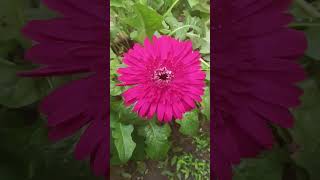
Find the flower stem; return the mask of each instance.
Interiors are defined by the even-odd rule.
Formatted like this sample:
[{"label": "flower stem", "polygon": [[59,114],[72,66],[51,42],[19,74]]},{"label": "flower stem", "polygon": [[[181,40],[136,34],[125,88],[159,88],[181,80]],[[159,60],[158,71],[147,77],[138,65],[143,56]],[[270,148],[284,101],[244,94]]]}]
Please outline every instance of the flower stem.
[{"label": "flower stem", "polygon": [[206,66],[210,69],[210,64],[209,64],[201,58],[200,57],[200,61]]},{"label": "flower stem", "polygon": [[52,81],[50,77],[48,77],[46,78],[48,83],[51,90],[54,88]]},{"label": "flower stem", "polygon": [[318,18],[320,18],[320,12],[309,3],[304,0],[296,0],[297,4],[299,4],[301,8],[302,8],[307,12],[313,17]]},{"label": "flower stem", "polygon": [[319,27],[320,25],[320,23],[305,23],[301,22],[303,23],[292,23],[287,26],[291,28],[308,27]]},{"label": "flower stem", "polygon": [[185,28],[189,28],[193,26],[189,25],[185,25],[180,27],[179,27],[172,31],[169,35],[170,36],[177,32],[179,30]]},{"label": "flower stem", "polygon": [[169,14],[179,1],[180,0],[176,0],[171,6],[164,14],[163,17],[165,17]]}]

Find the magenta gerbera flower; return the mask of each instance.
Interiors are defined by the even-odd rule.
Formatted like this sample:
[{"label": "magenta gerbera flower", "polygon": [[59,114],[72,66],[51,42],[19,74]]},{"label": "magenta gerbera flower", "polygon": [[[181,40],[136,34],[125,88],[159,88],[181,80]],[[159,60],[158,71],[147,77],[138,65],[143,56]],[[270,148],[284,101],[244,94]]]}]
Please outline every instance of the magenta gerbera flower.
[{"label": "magenta gerbera flower", "polygon": [[232,180],[232,166],[240,162],[241,158],[254,156],[262,150],[272,148],[274,141],[270,125],[275,124],[286,128],[293,127],[293,117],[288,109],[299,105],[299,96],[303,93],[294,85],[299,81],[304,79],[304,72],[297,62],[298,58],[302,55],[306,47],[306,40],[302,33],[285,27],[292,19],[286,12],[291,1],[287,0],[276,1],[268,0],[223,0],[214,2],[213,39],[213,53],[214,57],[213,66],[213,108],[212,117],[216,126],[213,130],[214,176],[220,180]]},{"label": "magenta gerbera flower", "polygon": [[109,99],[107,86],[109,83],[107,55],[109,50],[106,46],[109,42],[107,35],[108,25],[106,18],[108,11],[108,6],[107,1],[99,0],[42,0],[48,7],[59,12],[61,17],[49,20],[30,21],[23,30],[23,33],[34,41],[35,45],[27,52],[26,59],[30,60],[34,63],[43,65],[42,67],[32,72],[22,73],[28,76],[40,76],[63,75],[78,73],[82,73],[84,78],[72,82],[56,90],[44,99],[39,110],[47,116],[49,129],[49,138],[55,140],[59,140],[72,135],[81,129],[85,129],[78,143],[75,148],[75,157],[78,159],[90,158],[92,168],[96,175],[108,175],[109,149],[109,137],[107,137],[109,130],[107,126],[109,116],[107,110],[107,106]]},{"label": "magenta gerbera flower", "polygon": [[162,36],[158,38],[153,36],[152,42],[147,38],[144,42],[144,46],[137,44],[124,55],[123,62],[128,66],[125,68],[119,68],[118,71],[120,75],[119,79],[124,86],[133,86],[122,94],[126,105],[134,105],[133,111],[139,114],[140,117],[146,117],[150,119],[156,114],[158,120],[168,122],[174,119],[181,119],[184,113],[195,108],[197,102],[201,102],[201,96],[203,95],[205,83],[204,80],[206,75],[201,69],[200,55],[198,51],[193,51],[191,41],[182,42],[167,36]]}]

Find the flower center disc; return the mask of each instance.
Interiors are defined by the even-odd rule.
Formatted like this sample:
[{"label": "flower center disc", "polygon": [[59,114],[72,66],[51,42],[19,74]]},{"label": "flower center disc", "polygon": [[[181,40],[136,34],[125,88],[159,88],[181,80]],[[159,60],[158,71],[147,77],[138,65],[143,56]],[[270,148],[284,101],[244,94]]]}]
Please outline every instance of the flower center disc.
[{"label": "flower center disc", "polygon": [[156,83],[165,84],[169,83],[172,79],[174,76],[172,72],[172,71],[169,70],[165,67],[160,68],[155,70],[153,75],[153,79]]}]

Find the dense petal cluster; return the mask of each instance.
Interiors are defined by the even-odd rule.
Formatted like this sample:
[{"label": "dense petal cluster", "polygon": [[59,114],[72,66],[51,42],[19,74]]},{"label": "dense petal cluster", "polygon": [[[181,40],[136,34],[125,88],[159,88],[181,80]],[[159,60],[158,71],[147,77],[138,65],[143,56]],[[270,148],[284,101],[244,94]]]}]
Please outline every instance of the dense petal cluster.
[{"label": "dense petal cluster", "polygon": [[54,140],[59,140],[72,135],[81,129],[85,129],[75,149],[75,155],[77,159],[84,159],[90,157],[91,164],[94,171],[97,175],[107,175],[108,150],[107,142],[108,142],[106,122],[108,118],[106,104],[109,102],[107,92],[107,56],[106,52],[108,40],[106,34],[106,2],[102,0],[42,0],[48,7],[60,13],[59,17],[53,19],[32,21],[27,24],[23,30],[24,34],[36,43],[26,54],[26,59],[30,60],[34,63],[44,65],[38,69],[31,72],[23,73],[26,76],[41,76],[64,75],[78,73],[85,73],[84,78],[74,81],[59,88],[46,97],[43,101],[39,110],[47,116],[49,129],[49,137]]},{"label": "dense petal cluster", "polygon": [[232,180],[232,166],[240,162],[241,158],[254,156],[262,150],[272,148],[274,140],[270,124],[276,124],[282,127],[288,128],[293,126],[293,117],[288,109],[299,105],[299,96],[303,93],[294,85],[304,78],[304,72],[297,62],[298,57],[302,55],[306,47],[306,42],[302,33],[285,27],[293,19],[286,12],[292,0],[224,0],[214,2],[213,39],[214,50],[213,73],[213,118],[215,127],[213,131],[214,143],[214,176],[222,180]]},{"label": "dense petal cluster", "polygon": [[152,118],[156,114],[159,121],[169,122],[173,119],[181,119],[184,113],[193,109],[196,107],[196,102],[201,102],[201,96],[203,95],[205,83],[204,80],[206,75],[201,69],[200,55],[198,51],[193,51],[191,41],[182,42],[167,36],[162,36],[158,38],[153,36],[152,42],[147,38],[144,43],[144,46],[137,44],[124,55],[123,61],[128,67],[117,69],[120,75],[119,79],[124,86],[133,86],[123,93],[124,101],[127,106],[134,104],[133,111],[139,114],[140,117]]}]

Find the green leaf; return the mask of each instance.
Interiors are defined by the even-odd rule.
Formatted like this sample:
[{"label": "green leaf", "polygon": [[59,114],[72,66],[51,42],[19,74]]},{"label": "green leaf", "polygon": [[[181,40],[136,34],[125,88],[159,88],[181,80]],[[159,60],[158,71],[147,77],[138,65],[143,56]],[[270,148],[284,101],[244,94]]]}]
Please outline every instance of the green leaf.
[{"label": "green leaf", "polygon": [[20,107],[34,103],[45,95],[46,95],[49,89],[49,85],[46,79],[40,78],[34,79],[32,78],[18,77],[17,74],[19,71],[23,71],[25,68],[16,65],[6,60],[0,59],[0,71],[2,72],[2,76],[0,78],[0,104],[10,107],[15,108]]},{"label": "green leaf", "polygon": [[9,40],[7,41],[0,41],[0,57],[8,57],[9,53],[13,53],[18,47],[18,42],[15,40]]},{"label": "green leaf", "polygon": [[123,0],[111,0],[110,2],[110,6],[113,7],[118,7],[119,8],[120,7],[125,8],[125,6]]},{"label": "green leaf", "polygon": [[124,87],[120,86],[116,86],[116,83],[114,81],[110,81],[110,95],[112,96],[116,96],[122,94],[122,93],[124,89]]},{"label": "green leaf", "polygon": [[[203,40],[200,46],[200,53],[203,54],[210,54],[210,31],[211,30],[207,29],[205,38],[203,38]],[[210,61],[210,58],[209,59]]]},{"label": "green leaf", "polygon": [[203,101],[201,102],[202,110],[201,110],[204,115],[205,115],[208,120],[210,119],[210,90],[207,86],[205,89],[205,93],[203,97]]},{"label": "green leaf", "polygon": [[184,40],[186,38],[186,34],[190,28],[191,27],[190,25],[186,25],[182,22],[180,22],[173,16],[167,16],[165,19],[165,21],[170,29],[172,31],[169,31],[170,34],[175,35],[175,38],[182,40]]},{"label": "green leaf", "polygon": [[[172,35],[176,38],[181,40],[190,39],[192,40],[194,49],[203,49],[201,53],[205,53],[206,54],[208,53],[209,43],[210,42],[208,38],[210,38],[209,33],[209,31],[207,35],[206,32],[208,29],[199,17],[192,17],[191,15],[187,14],[185,20],[182,22],[179,21],[173,16],[172,15],[165,18],[165,21],[167,25],[168,25],[170,30],[168,34],[171,36]],[[167,31],[165,30],[160,31],[164,33]]]},{"label": "green leaf", "polygon": [[110,152],[111,156],[110,163],[112,165],[119,165],[123,164],[119,158],[118,152],[114,143],[114,138],[113,140],[112,136],[110,136]]},{"label": "green leaf", "polygon": [[197,0],[187,0],[191,8],[192,8],[200,2]]},{"label": "green leaf", "polygon": [[296,119],[295,125],[292,131],[293,136],[296,142],[299,146],[296,153],[293,156],[299,166],[306,168],[309,173],[312,180],[317,180],[320,176],[319,168],[320,166],[320,130],[319,132],[320,123],[319,119],[320,115],[320,89],[314,80],[311,79],[306,81],[301,85],[304,89],[304,94],[302,98],[303,103],[301,107],[294,112]]},{"label": "green leaf", "polygon": [[145,139],[144,137],[139,135],[138,130],[135,129],[133,133],[133,138],[135,141],[137,145],[133,153],[132,160],[139,161],[141,161],[145,159],[145,153],[144,148],[145,150],[145,145],[144,141]]},{"label": "green leaf", "polygon": [[109,58],[111,59],[110,62],[110,73],[111,77],[115,77],[118,76],[117,70],[121,67],[124,67],[124,65],[120,63],[119,59],[118,58],[113,52],[110,48],[110,56],[113,56]]},{"label": "green leaf", "polygon": [[288,161],[288,155],[283,150],[279,149],[278,149],[273,150],[273,151],[265,153],[259,157],[257,158],[248,159],[242,162],[235,170],[234,180],[258,180],[256,179],[263,180],[282,180],[283,165]]},{"label": "green leaf", "polygon": [[35,122],[38,118],[38,112],[34,109],[26,109],[28,110],[22,109],[13,109],[1,108],[0,111],[0,129],[3,128],[10,129],[10,128],[14,129],[18,128],[22,128],[24,127],[29,123]]},{"label": "green leaf", "polygon": [[198,115],[198,111],[194,110],[195,111],[185,113],[183,119],[181,120],[176,120],[177,123],[180,124],[180,128],[179,130],[182,134],[190,136],[195,136],[198,132],[200,124],[199,121]]},{"label": "green leaf", "polygon": [[[211,14],[210,13],[210,0],[188,0],[189,3],[192,8],[192,10],[197,10],[207,15]],[[208,18],[208,16],[205,17]]]},{"label": "green leaf", "polygon": [[132,139],[131,135],[134,129],[135,128],[131,125],[125,125],[119,122],[115,122],[111,124],[112,130],[112,135],[118,154],[119,158],[121,162],[126,163],[131,157],[136,146],[136,144]]},{"label": "green leaf", "polygon": [[132,112],[131,107],[127,107],[125,106],[123,101],[117,100],[115,101],[111,101],[111,104],[110,102],[112,112],[114,112],[117,119],[121,122],[129,124],[138,125],[144,125],[148,122],[140,118],[137,114],[138,113]]},{"label": "green leaf", "polygon": [[20,31],[21,28],[24,23],[25,18],[24,17],[24,11],[26,4],[26,2],[22,0],[3,0],[1,1],[0,2],[0,40],[9,40],[15,38],[15,39],[19,39],[21,38]]},{"label": "green leaf", "polygon": [[136,36],[136,40],[139,42],[143,42],[143,40],[147,37],[152,37],[152,36],[155,32],[156,31],[162,28],[162,23],[163,17],[154,10],[151,8],[145,5],[139,4],[141,3],[137,3],[134,5],[134,9],[136,16],[128,18],[126,21],[129,25],[138,31],[138,35]]},{"label": "green leaf", "polygon": [[57,14],[50,10],[45,6],[42,5],[38,8],[29,8],[25,10],[25,16],[27,21],[34,20],[42,20],[51,19],[57,17]]},{"label": "green leaf", "polygon": [[168,124],[162,125],[163,126],[158,126],[154,121],[150,121],[147,126],[144,127],[143,132],[143,136],[147,139],[145,140],[146,146],[146,152],[147,156],[153,160],[161,160],[165,158],[166,157],[170,147],[170,143],[168,139],[171,133],[171,130]]},{"label": "green leaf", "polygon": [[163,0],[150,0],[152,1],[149,0],[150,6],[154,8],[156,10],[160,10],[163,6],[165,3],[165,1]]},{"label": "green leaf", "polygon": [[15,166],[11,165],[9,165],[14,167],[10,167],[9,168],[7,163],[3,163],[3,165],[1,162],[0,167],[0,177],[1,179],[10,180],[20,180],[22,178],[20,174],[19,176],[17,172],[14,168],[18,168]]},{"label": "green leaf", "polygon": [[307,18],[309,18],[310,17],[308,13],[300,6],[299,5],[296,1],[293,1],[292,8],[291,6],[290,12],[292,15],[296,17],[296,19]]},{"label": "green leaf", "polygon": [[[113,165],[118,165],[122,164],[121,160],[119,158],[118,152],[116,147],[115,145],[114,138],[111,136],[110,137],[110,152],[111,156],[110,163]],[[111,109],[110,114],[110,119],[111,135],[112,133],[113,129],[111,128],[117,125],[116,124],[118,120],[116,116],[115,111],[114,113]]]},{"label": "green leaf", "polygon": [[320,38],[319,34],[320,30],[320,27],[310,27],[305,31],[308,41],[308,48],[306,52],[306,55],[311,56],[309,57],[313,58],[317,60],[320,60]]}]

